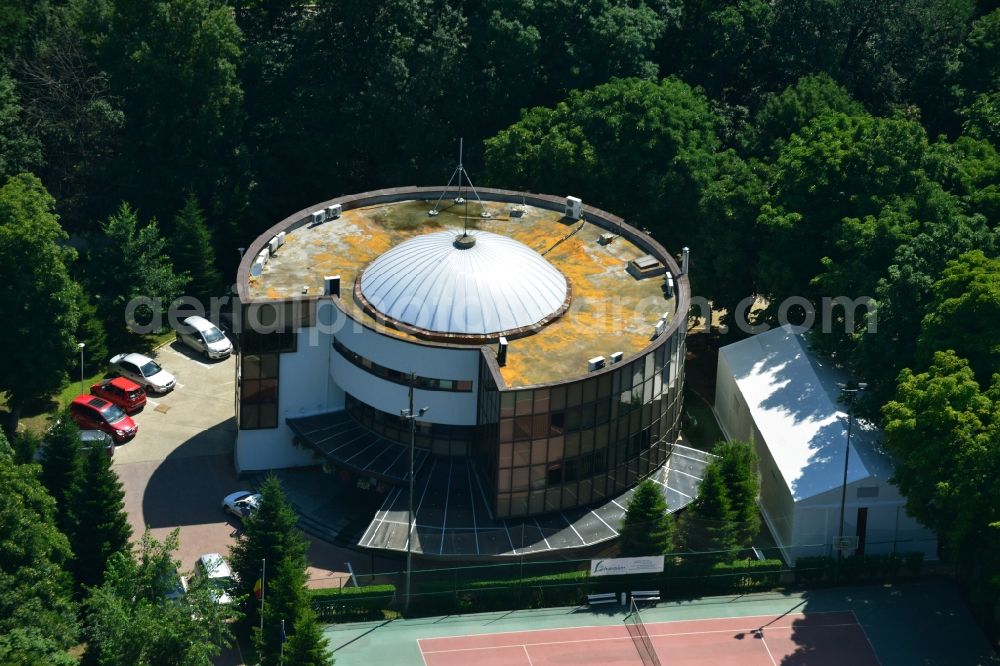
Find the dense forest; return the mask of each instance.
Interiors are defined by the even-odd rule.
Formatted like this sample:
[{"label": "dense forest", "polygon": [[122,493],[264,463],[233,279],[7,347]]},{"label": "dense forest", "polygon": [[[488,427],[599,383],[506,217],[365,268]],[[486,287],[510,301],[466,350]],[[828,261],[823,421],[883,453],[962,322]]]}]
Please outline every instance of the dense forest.
[{"label": "dense forest", "polygon": [[[872,298],[869,314],[853,320],[842,313],[830,332],[814,334],[813,343],[868,386],[863,411],[883,426],[911,512],[939,532],[943,558],[954,566],[985,624],[1000,622],[1000,304],[1000,4],[994,0],[485,0],[468,3],[450,0],[0,0],[0,308],[12,315],[0,336],[8,355],[0,370],[12,437],[23,407],[58,390],[75,364],[80,340],[94,366],[131,342],[123,305],[139,294],[164,299],[227,293],[242,246],[289,212],[340,194],[404,184],[441,184],[452,170],[457,137],[465,137],[466,163],[478,184],[578,196],[652,232],[671,251],[692,247],[692,287],[731,319],[738,303],[749,295],[771,305],[756,316],[773,322],[775,305],[794,295],[819,306],[822,297]],[[53,623],[52,644],[66,644],[68,633]]]}]

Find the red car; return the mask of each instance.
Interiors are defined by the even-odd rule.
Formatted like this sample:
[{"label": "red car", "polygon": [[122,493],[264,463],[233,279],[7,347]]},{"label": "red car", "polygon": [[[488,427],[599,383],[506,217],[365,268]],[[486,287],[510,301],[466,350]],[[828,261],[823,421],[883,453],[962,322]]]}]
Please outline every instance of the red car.
[{"label": "red car", "polygon": [[146,405],[146,393],[140,385],[124,377],[119,376],[110,379],[106,379],[92,385],[90,389],[91,394],[105,399],[117,405],[130,414],[140,411]]},{"label": "red car", "polygon": [[105,399],[91,395],[78,395],[72,402],[69,409],[70,416],[81,429],[101,430],[111,435],[116,443],[122,443],[134,437],[139,428],[121,407]]}]

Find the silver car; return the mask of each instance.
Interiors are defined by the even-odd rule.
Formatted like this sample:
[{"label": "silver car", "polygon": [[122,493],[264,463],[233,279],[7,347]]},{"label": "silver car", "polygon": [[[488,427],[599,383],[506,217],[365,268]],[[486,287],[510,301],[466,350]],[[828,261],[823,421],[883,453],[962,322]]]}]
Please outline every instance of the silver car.
[{"label": "silver car", "polygon": [[145,387],[153,392],[162,394],[168,392],[174,388],[176,381],[173,375],[164,369],[152,359],[144,355],[136,353],[119,354],[111,358],[110,363],[111,367],[121,375]]}]

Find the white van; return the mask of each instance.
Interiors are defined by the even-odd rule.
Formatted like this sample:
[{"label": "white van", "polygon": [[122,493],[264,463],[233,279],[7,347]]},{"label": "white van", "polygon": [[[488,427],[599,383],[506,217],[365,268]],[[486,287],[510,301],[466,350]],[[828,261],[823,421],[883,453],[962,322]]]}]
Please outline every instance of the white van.
[{"label": "white van", "polygon": [[176,333],[177,340],[182,341],[193,349],[202,353],[209,359],[223,359],[229,357],[232,352],[232,344],[225,335],[213,324],[205,318],[198,316],[190,316],[183,320],[182,325]]}]

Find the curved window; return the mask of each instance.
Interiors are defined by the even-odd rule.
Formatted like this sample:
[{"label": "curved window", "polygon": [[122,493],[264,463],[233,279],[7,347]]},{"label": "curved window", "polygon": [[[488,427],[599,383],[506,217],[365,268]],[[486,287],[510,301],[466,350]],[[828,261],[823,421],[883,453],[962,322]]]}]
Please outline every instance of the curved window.
[{"label": "curved window", "polygon": [[[334,338],[333,348],[344,358],[361,369],[382,379],[409,387],[410,379],[409,374],[380,365],[354,352]],[[414,376],[414,387],[423,390],[459,392],[471,392],[473,383],[471,380],[456,380],[431,378]]]}]

